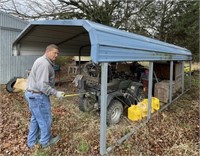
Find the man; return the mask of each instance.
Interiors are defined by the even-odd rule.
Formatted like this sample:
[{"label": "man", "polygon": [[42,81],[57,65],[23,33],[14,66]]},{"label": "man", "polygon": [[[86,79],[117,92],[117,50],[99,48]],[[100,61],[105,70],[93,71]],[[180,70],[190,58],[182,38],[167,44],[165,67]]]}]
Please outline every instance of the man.
[{"label": "man", "polygon": [[46,47],[45,54],[36,60],[33,65],[27,81],[26,91],[25,93],[25,97],[28,102],[29,107],[31,114],[30,124],[27,142],[28,147],[31,148],[39,141],[39,142],[42,146],[42,148],[45,148],[51,145],[56,144],[59,140],[59,136],[53,137],[51,135],[51,127],[52,119],[51,112],[50,95],[54,95],[59,98],[63,97],[64,92],[60,91],[58,91],[53,88],[55,83],[55,75],[53,66],[54,66],[53,62],[59,54],[59,50],[57,46],[53,44],[51,44]]}]

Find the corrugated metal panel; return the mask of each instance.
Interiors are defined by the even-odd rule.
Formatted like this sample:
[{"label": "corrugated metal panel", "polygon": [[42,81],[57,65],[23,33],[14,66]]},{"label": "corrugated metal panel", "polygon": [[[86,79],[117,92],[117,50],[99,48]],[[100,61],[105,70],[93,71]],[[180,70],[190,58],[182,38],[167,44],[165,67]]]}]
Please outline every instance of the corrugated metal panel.
[{"label": "corrugated metal panel", "polygon": [[8,28],[19,29],[21,30],[24,29],[25,25],[26,27],[28,23],[27,21],[23,21],[13,16],[7,14],[1,11],[0,12],[0,27]]},{"label": "corrugated metal panel", "polygon": [[23,77],[25,75],[26,69],[30,69],[34,61],[38,56],[12,56],[12,43],[16,37],[19,33],[20,32],[16,32],[7,30],[0,30],[1,32],[1,41],[4,41],[2,42],[1,43],[1,60],[0,65],[1,69],[0,74],[0,84],[6,84],[12,77],[17,76]]},{"label": "corrugated metal panel", "polygon": [[12,56],[12,44],[13,42],[17,36],[21,31],[20,29],[22,29],[27,25],[26,23],[28,22],[21,21],[21,20],[1,12],[0,13],[0,84],[6,84],[11,78],[15,76],[24,77],[26,73],[26,69],[30,69],[34,61],[37,57],[38,56],[17,56],[19,57]]},{"label": "corrugated metal panel", "polygon": [[[86,20],[49,20],[47,21],[35,21],[29,24],[25,30],[19,35],[14,44],[14,50],[15,54],[26,55],[30,55],[39,54],[45,46],[53,42],[54,43],[60,45],[61,51],[67,55],[78,55],[81,47],[86,47],[81,55],[85,55],[86,54],[90,55],[95,63],[102,62],[108,62],[131,61],[153,61],[168,60],[166,61],[175,60],[192,60],[191,52],[184,48],[171,44],[150,38],[132,33],[130,33],[117,29],[100,24],[96,23]],[[64,35],[58,35],[62,33]]]}]

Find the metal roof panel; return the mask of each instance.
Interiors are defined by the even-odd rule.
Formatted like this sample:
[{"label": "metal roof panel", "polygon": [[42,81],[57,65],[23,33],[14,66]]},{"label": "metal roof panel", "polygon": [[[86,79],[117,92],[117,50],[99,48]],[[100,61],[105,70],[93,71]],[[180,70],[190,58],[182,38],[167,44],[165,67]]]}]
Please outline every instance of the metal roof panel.
[{"label": "metal roof panel", "polygon": [[146,61],[161,60],[190,60],[192,59],[190,51],[184,48],[171,44],[147,37],[140,35],[128,32],[107,26],[90,21],[86,20],[47,20],[45,21],[35,21],[30,23],[18,37],[14,43],[15,50],[19,53],[24,54],[24,49],[30,49],[30,53],[35,53],[31,49],[31,47],[28,47],[26,43],[32,41],[32,46],[36,46],[41,45],[37,48],[42,50],[47,44],[54,43],[59,45],[63,54],[77,56],[81,51],[81,55],[90,55],[95,63],[102,62],[130,61],[144,60]]}]

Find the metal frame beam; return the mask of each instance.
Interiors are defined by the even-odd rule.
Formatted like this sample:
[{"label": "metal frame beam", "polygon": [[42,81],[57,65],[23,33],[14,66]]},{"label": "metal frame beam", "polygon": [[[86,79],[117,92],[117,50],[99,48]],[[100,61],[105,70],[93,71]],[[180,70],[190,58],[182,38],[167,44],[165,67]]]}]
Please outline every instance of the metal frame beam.
[{"label": "metal frame beam", "polygon": [[182,61],[182,72],[181,70],[182,74],[182,81],[181,79],[182,87],[182,95],[184,92],[184,61]]},{"label": "metal frame beam", "polygon": [[174,64],[173,61],[170,61],[170,84],[169,88],[170,86],[169,91],[169,103],[173,102],[172,101],[173,87],[172,85],[173,81],[173,68]]},{"label": "metal frame beam", "polygon": [[152,99],[151,101],[152,97],[152,90],[153,86],[152,88],[153,84],[152,86],[153,80],[153,62],[149,62],[149,74],[148,89],[148,110],[147,121],[149,121],[151,117],[151,111],[152,107],[151,109],[151,105]]},{"label": "metal frame beam", "polygon": [[102,63],[101,70],[101,74],[102,72],[101,77],[101,104],[100,121],[100,155],[105,155],[106,153],[106,122],[107,106],[107,83],[108,67],[108,63]]},{"label": "metal frame beam", "polygon": [[192,85],[191,78],[191,67],[192,61],[189,61],[189,78],[190,76],[189,81],[189,87],[191,90],[191,83]]}]

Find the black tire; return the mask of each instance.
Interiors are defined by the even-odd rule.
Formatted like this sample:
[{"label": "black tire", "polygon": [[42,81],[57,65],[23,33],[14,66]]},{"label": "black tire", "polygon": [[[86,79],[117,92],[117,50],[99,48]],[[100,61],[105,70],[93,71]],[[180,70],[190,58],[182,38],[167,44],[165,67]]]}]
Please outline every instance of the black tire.
[{"label": "black tire", "polygon": [[14,89],[13,88],[14,84],[15,84],[17,79],[22,77],[12,77],[14,78],[10,79],[6,85],[6,90],[10,93],[12,93]]},{"label": "black tire", "polygon": [[84,112],[89,112],[93,110],[94,108],[95,100],[91,98],[87,98],[83,97],[80,99],[79,108],[80,110]]},{"label": "black tire", "polygon": [[138,102],[139,102],[146,98],[145,94],[143,90],[143,88],[138,88],[137,94],[137,98]]},{"label": "black tire", "polygon": [[121,118],[122,113],[123,115],[123,106],[121,102],[117,100],[116,101],[115,99],[111,101],[107,109],[107,125],[111,125],[119,123],[119,122]]}]

